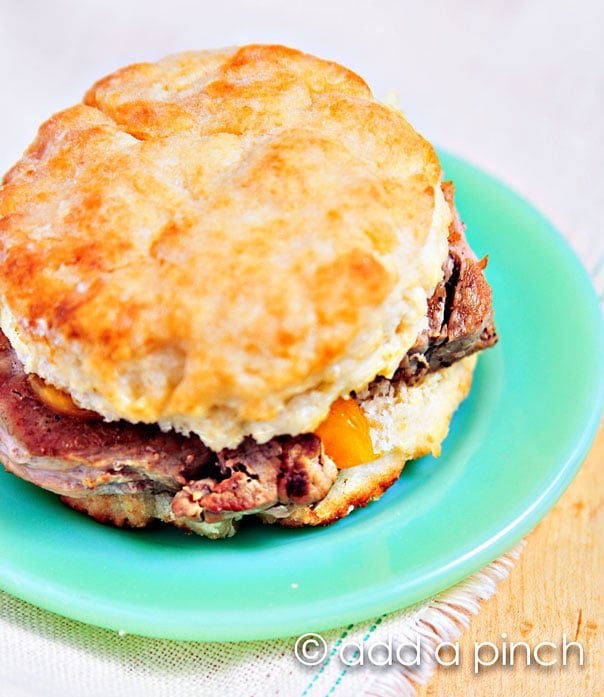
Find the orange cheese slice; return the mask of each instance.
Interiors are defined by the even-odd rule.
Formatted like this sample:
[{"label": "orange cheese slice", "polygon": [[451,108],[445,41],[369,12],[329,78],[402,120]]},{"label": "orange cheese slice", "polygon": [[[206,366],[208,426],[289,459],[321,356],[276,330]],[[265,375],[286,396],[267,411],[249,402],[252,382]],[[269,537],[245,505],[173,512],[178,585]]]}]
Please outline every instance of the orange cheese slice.
[{"label": "orange cheese slice", "polygon": [[354,399],[338,398],[331,406],[329,414],[314,432],[322,439],[326,454],[331,458],[339,469],[349,468],[375,460],[377,456],[374,451],[370,435],[369,425],[366,417]]},{"label": "orange cheese slice", "polygon": [[65,415],[82,418],[91,419],[101,419],[100,415],[93,411],[81,408],[75,404],[69,394],[51,385],[35,374],[32,373],[28,375],[28,381],[33,391],[44,404],[56,412]]}]

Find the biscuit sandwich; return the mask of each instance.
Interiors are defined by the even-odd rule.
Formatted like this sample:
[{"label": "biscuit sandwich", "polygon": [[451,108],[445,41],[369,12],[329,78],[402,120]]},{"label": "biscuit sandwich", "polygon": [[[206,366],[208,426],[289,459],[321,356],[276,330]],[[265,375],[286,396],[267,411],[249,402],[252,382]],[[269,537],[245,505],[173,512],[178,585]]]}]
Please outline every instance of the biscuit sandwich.
[{"label": "biscuit sandwich", "polygon": [[283,46],[255,45],[172,55],[155,63],[132,64],[95,83],[80,103],[50,117],[20,161],[5,175],[0,192],[0,459],[9,472],[59,495],[66,504],[103,522],[142,528],[157,519],[213,538],[233,535],[241,519],[252,514],[284,526],[327,525],[376,499],[399,478],[405,462],[428,453],[438,454],[452,415],[469,390],[477,352],[496,343],[490,290],[480,262],[470,249],[435,152],[397,110],[376,101],[363,79],[344,67]]}]

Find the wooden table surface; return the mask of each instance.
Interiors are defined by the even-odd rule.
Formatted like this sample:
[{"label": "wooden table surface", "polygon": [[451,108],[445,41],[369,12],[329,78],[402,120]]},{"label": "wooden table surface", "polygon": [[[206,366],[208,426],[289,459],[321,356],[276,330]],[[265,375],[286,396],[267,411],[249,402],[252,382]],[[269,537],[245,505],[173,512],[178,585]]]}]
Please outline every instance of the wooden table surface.
[{"label": "wooden table surface", "polygon": [[[604,421],[584,466],[556,506],[527,538],[527,545],[509,578],[500,585],[498,592],[482,609],[460,641],[460,666],[441,667],[427,686],[417,691],[419,697],[604,697]],[[526,642],[531,650],[542,641],[555,643],[556,648],[546,646],[537,653],[543,662],[557,660],[551,667],[536,665],[526,666],[525,649],[520,648],[515,655],[518,664],[503,666],[500,661],[475,673],[473,657],[477,642],[496,643],[501,656],[505,642]],[[584,648],[584,666],[579,666],[579,649],[568,648],[566,667],[562,665],[563,639],[565,633],[568,641],[577,641]],[[487,663],[491,654],[486,645],[481,654]]]}]

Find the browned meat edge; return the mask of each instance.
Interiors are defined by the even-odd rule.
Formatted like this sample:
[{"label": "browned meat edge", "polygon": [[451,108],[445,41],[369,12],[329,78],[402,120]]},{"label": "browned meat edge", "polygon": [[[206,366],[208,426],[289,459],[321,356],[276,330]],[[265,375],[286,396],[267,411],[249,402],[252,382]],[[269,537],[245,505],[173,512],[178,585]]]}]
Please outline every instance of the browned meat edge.
[{"label": "browned meat edge", "polygon": [[393,380],[403,380],[408,384],[417,384],[429,373],[450,365],[466,356],[494,345],[498,339],[494,326],[491,289],[484,275],[487,259],[478,260],[466,241],[465,228],[458,215],[453,202],[454,191],[452,182],[445,182],[442,188],[453,215],[453,219],[449,228],[449,254],[443,268],[444,275],[428,302],[428,325],[419,335],[414,345],[405,356],[394,376]]}]

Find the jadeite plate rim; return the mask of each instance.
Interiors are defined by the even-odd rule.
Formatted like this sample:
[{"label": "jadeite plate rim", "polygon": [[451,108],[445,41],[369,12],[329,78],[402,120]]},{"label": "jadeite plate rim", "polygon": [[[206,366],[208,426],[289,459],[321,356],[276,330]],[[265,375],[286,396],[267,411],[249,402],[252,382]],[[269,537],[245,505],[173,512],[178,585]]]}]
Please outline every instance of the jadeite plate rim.
[{"label": "jadeite plate rim", "polygon": [[[548,512],[575,476],[596,433],[604,400],[604,376],[597,360],[604,348],[604,326],[596,295],[578,259],[557,231],[525,201],[493,177],[453,155],[440,152],[446,176],[455,179],[461,216],[468,224],[470,241],[479,253],[492,252],[487,275],[494,287],[496,318],[503,337],[498,346],[480,357],[472,393],[457,413],[439,462],[430,457],[408,465],[400,481],[378,502],[327,529],[296,531],[253,526],[231,540],[212,542],[186,537],[176,530],[120,531],[98,525],[61,506],[56,498],[3,472],[0,476],[0,589],[63,616],[110,629],[169,639],[225,641],[275,638],[335,627],[407,606],[455,584],[510,549]],[[566,341],[556,321],[534,328],[515,314],[518,304],[524,313],[553,316],[548,270],[551,266],[552,279],[565,280],[561,306],[568,329],[581,340],[576,355],[589,376],[548,373],[564,356],[542,356],[529,372],[525,366],[543,339],[534,332],[552,332],[560,344]],[[580,392],[550,439],[539,427],[544,409],[559,415],[551,400],[534,403],[536,384],[550,396],[569,393],[567,379],[580,380]],[[530,404],[524,417],[513,399],[516,395]],[[541,285],[530,288],[530,269],[536,269]],[[511,431],[510,443],[501,442],[502,423]],[[499,227],[499,238],[483,231]],[[529,471],[524,459],[534,462]]]}]

